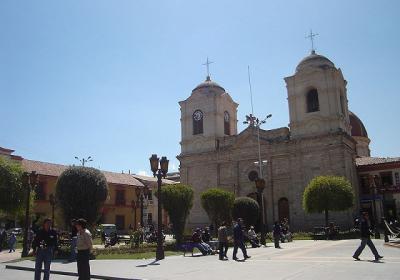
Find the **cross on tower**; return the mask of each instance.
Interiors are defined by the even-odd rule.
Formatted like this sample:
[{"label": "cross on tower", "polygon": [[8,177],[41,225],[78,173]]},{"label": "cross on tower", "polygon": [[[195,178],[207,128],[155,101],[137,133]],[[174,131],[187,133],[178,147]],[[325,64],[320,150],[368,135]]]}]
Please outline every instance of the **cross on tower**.
[{"label": "cross on tower", "polygon": [[307,37],[306,35],[307,40],[309,38],[311,42],[311,52],[314,53],[315,53],[314,42],[314,37],[320,34],[313,33],[311,28],[310,33]]},{"label": "cross on tower", "polygon": [[210,78],[209,65],[213,63],[211,60],[210,62],[207,56],[207,60],[206,63],[201,64],[204,65],[205,65],[207,70],[207,80],[210,80]]}]

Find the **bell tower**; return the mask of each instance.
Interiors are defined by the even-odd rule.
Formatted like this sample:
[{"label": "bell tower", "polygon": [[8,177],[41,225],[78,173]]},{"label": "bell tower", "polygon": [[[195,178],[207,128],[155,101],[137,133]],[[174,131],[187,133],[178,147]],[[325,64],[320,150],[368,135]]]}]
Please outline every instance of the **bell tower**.
[{"label": "bell tower", "polygon": [[181,113],[181,155],[215,150],[218,144],[216,138],[237,134],[237,109],[238,105],[222,87],[211,79],[208,74],[206,80],[193,89],[191,95],[185,100],[179,102]]},{"label": "bell tower", "polygon": [[336,68],[333,62],[324,56],[316,54],[315,50],[312,50],[311,54],[303,59],[298,65],[294,75],[285,78],[287,89],[290,119],[289,125],[292,138],[303,137],[340,131],[351,134],[346,85],[347,83],[343,76],[341,70]]}]

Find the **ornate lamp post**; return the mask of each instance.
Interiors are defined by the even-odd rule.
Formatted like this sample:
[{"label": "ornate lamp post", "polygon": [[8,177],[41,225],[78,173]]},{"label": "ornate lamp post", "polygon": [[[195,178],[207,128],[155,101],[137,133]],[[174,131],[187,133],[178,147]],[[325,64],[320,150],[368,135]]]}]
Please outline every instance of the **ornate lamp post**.
[{"label": "ornate lamp post", "polygon": [[375,237],[376,239],[380,239],[379,224],[377,216],[376,205],[376,196],[377,186],[375,180],[375,178],[378,176],[374,176],[370,175],[369,178],[370,183],[370,187],[373,193],[373,203],[374,215],[375,233]]},{"label": "ornate lamp post", "polygon": [[158,189],[157,188],[158,198],[158,216],[157,218],[158,222],[157,228],[158,226],[157,239],[157,245],[156,260],[160,260],[164,259],[163,239],[162,230],[162,197],[161,190],[162,178],[166,177],[168,170],[168,165],[169,161],[166,157],[162,157],[160,161],[156,154],[153,154],[150,158],[150,164],[152,172],[154,177],[157,177]]},{"label": "ornate lamp post", "polygon": [[55,226],[54,215],[54,211],[56,203],[57,203],[56,200],[55,196],[54,194],[50,194],[49,197],[49,202],[52,208],[52,223],[54,228]]},{"label": "ornate lamp post", "polygon": [[261,244],[265,245],[266,243],[265,223],[264,204],[263,191],[265,187],[265,181],[263,178],[262,166],[266,165],[267,161],[261,159],[261,155],[260,134],[260,126],[266,122],[266,120],[272,117],[272,114],[266,115],[265,119],[261,120],[251,114],[248,116],[246,116],[246,121],[242,122],[245,124],[249,124],[249,126],[255,126],[257,130],[258,156],[258,161],[254,163],[259,167],[259,177],[255,180],[257,191],[259,195],[261,203]]},{"label": "ornate lamp post", "polygon": [[137,223],[136,210],[137,206],[135,200],[132,200],[131,203],[131,207],[134,214],[134,229],[136,232],[137,227]]},{"label": "ornate lamp post", "polygon": [[144,207],[144,203],[145,195],[147,195],[148,191],[148,187],[146,186],[143,188],[136,188],[135,190],[137,198],[137,204],[141,203],[140,204],[140,216],[141,214],[140,220],[140,224],[142,228],[144,225],[143,219]]},{"label": "ornate lamp post", "polygon": [[79,157],[75,156],[75,160],[76,159],[83,165],[81,166],[85,166],[85,163],[93,161],[93,158],[90,156],[86,158],[82,158],[80,159]]},{"label": "ornate lamp post", "polygon": [[257,178],[255,181],[256,188],[260,198],[261,204],[261,241],[260,239],[261,244],[265,246],[266,242],[265,224],[264,211],[264,206],[263,191],[265,188],[265,184],[266,184],[265,180],[261,178]]},{"label": "ornate lamp post", "polygon": [[35,187],[37,185],[38,175],[34,170],[30,174],[26,172],[24,173],[22,178],[23,180],[23,185],[25,186],[27,191],[25,215],[25,224],[23,240],[23,248],[21,256],[23,257],[27,257],[29,252],[28,251],[28,232],[30,225],[30,200],[31,192]]}]

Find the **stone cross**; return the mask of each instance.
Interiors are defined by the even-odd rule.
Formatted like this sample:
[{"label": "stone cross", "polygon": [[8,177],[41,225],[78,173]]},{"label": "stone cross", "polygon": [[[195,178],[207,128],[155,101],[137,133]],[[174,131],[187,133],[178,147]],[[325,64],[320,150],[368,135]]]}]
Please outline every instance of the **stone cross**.
[{"label": "stone cross", "polygon": [[207,70],[207,79],[210,79],[209,65],[213,63],[211,60],[210,62],[207,56],[207,60],[206,63],[201,64],[204,65],[205,65]]},{"label": "stone cross", "polygon": [[314,53],[315,53],[314,42],[314,37],[315,37],[320,34],[317,34],[312,32],[312,28],[310,31],[310,34],[305,38],[310,39],[311,43],[311,52]]}]

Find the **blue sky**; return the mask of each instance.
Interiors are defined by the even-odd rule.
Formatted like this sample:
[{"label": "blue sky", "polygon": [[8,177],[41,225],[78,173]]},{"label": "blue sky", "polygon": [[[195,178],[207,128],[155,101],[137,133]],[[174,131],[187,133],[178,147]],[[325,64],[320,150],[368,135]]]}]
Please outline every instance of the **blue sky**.
[{"label": "blue sky", "polygon": [[92,156],[94,160],[91,165],[105,170],[118,171],[149,172],[148,158],[153,153],[168,156],[171,169],[179,167],[175,156],[180,153],[180,114],[178,102],[188,97],[194,87],[205,79],[204,63],[207,56],[214,62],[210,68],[212,79],[222,85],[240,105],[238,115],[241,131],[243,118],[250,110],[247,76],[247,65],[251,66],[255,114],[262,116],[272,112],[273,116],[264,128],[269,129],[288,125],[288,110],[284,77],[292,75],[298,62],[309,53],[310,43],[304,38],[311,28],[319,35],[316,40],[317,53],[325,55],[341,68],[348,83],[349,108],[362,119],[372,140],[371,147],[373,156],[400,156],[398,141],[400,137],[399,122],[400,91],[396,85],[400,75],[400,6],[399,1],[165,1],[103,1],[99,0],[73,1],[33,1],[1,0],[0,6],[0,146],[13,149],[25,158],[65,164],[77,163],[74,157]]}]

